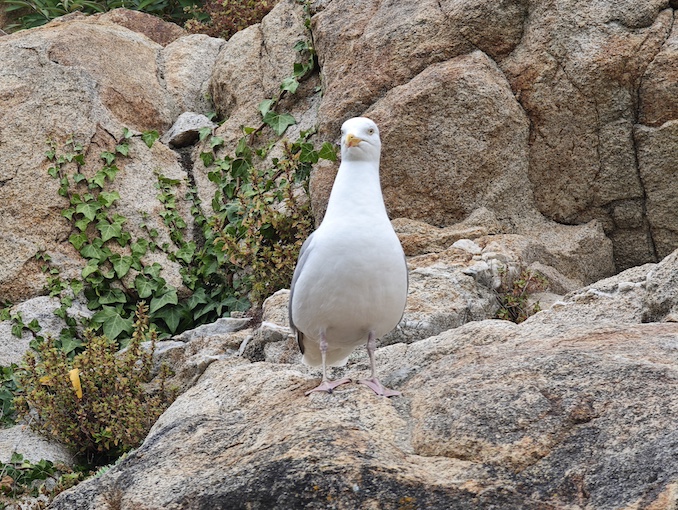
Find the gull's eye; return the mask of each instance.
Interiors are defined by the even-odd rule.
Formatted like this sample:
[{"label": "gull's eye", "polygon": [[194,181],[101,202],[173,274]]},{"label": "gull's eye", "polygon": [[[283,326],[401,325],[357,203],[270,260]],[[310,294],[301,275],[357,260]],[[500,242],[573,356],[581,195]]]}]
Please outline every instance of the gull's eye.
[{"label": "gull's eye", "polygon": [[373,135],[375,131],[373,128],[369,128],[371,129],[368,129],[368,133],[369,135]]}]

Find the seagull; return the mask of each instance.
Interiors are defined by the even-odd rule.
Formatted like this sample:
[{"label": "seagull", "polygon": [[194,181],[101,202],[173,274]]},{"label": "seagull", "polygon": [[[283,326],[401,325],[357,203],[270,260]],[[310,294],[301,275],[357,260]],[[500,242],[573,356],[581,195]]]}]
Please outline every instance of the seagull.
[{"label": "seagull", "polygon": [[403,316],[408,290],[408,271],[403,249],[387,215],[380,184],[379,169],[381,146],[378,127],[370,118],[358,117],[345,121],[341,130],[341,162],[322,223],[303,244],[292,280],[289,305],[290,326],[296,335],[303,362],[310,366],[322,366],[322,383],[306,393],[321,392],[331,393],[337,386],[350,382],[347,378],[332,381],[327,378],[326,366],[344,366],[355,347],[366,344],[371,366],[371,377],[358,381],[382,396],[398,396],[400,392],[384,387],[376,376],[375,355],[377,339],[395,328]]}]

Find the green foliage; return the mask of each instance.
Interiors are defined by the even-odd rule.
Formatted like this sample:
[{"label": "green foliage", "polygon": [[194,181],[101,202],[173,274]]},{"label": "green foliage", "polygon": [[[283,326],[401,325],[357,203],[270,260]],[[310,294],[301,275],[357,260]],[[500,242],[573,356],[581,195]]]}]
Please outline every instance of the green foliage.
[{"label": "green foliage", "polygon": [[7,367],[0,367],[0,426],[8,426],[16,424],[16,412],[13,401],[18,387],[16,377],[17,364],[13,364]]},{"label": "green foliage", "polygon": [[502,283],[497,293],[497,297],[500,307],[497,313],[497,318],[508,320],[516,323],[520,323],[541,310],[539,301],[530,306],[529,301],[530,294],[545,290],[548,286],[548,280],[538,272],[530,270],[522,270],[517,277],[513,275],[505,267],[500,272],[502,279]]},{"label": "green foliage", "polygon": [[[20,508],[23,499],[27,497],[37,497],[41,495],[47,495],[49,502],[58,494],[79,482],[84,477],[82,472],[74,472],[65,465],[55,465],[50,461],[44,459],[34,463],[25,459],[22,454],[14,452],[7,463],[0,462],[0,508]],[[43,502],[30,507],[35,509],[44,508]],[[45,483],[49,478],[53,481],[49,484]]]},{"label": "green foliage", "polygon": [[[153,396],[145,391],[144,385],[150,378],[153,354],[157,337],[155,330],[149,328],[148,309],[142,302],[137,310],[132,338],[125,351],[119,353],[117,344],[104,336],[96,336],[88,331],[84,350],[71,359],[49,338],[37,346],[37,353],[29,351],[24,358],[24,366],[16,373],[22,392],[14,402],[21,417],[31,415],[30,425],[39,432],[68,446],[77,453],[95,461],[113,458],[139,444],[155,421],[170,403],[172,397],[163,390]],[[150,349],[143,349],[141,343],[150,340]]]},{"label": "green foliage", "polygon": [[[41,460],[35,463],[25,460],[21,454],[13,453],[8,463],[4,463],[0,462],[0,494],[14,498],[21,495],[26,494],[36,497],[39,496],[41,484],[35,482],[44,481],[51,477],[56,479],[57,470],[51,461],[45,460]],[[0,503],[4,503],[0,496]]]},{"label": "green foliage", "polygon": [[[134,311],[139,300],[149,301],[151,320],[161,336],[166,336],[213,321],[232,310],[245,310],[250,303],[235,296],[233,277],[222,268],[224,256],[214,246],[212,229],[200,209],[196,189],[190,188],[187,195],[196,226],[200,227],[197,240],[191,240],[186,234],[187,222],[178,211],[176,191],[182,182],[157,174],[158,199],[163,207],[160,217],[170,232],[171,243],[158,244],[158,231],[146,223],[142,224],[146,237],[134,237],[127,229],[127,219],[115,211],[115,204],[121,198],[117,192],[107,190],[119,171],[116,162],[119,158],[131,157],[129,141],[134,135],[126,129],[115,149],[101,153],[102,167],[96,172],[86,168],[82,145],[70,138],[61,152],[52,141],[47,157],[53,163],[47,172],[60,182],[59,194],[69,200],[69,206],[61,214],[74,226],[69,241],[86,261],[80,279],[63,282],[45,254],[37,254],[46,263],[43,270],[49,273],[48,286],[51,296],[59,296],[62,302],[60,314],[67,322],[69,330],[61,334],[61,347],[67,346],[72,350],[78,349],[77,332],[66,311],[74,296],[83,291],[90,309],[95,311],[92,321],[93,327],[101,329],[104,335],[123,344],[132,331]],[[180,300],[177,288],[168,284],[162,276],[162,267],[157,263],[145,263],[146,255],[158,251],[166,253],[169,259],[180,264],[184,283],[193,294]],[[159,138],[155,131],[139,135],[149,148]],[[14,327],[23,329],[25,324],[17,322]]]},{"label": "green foliage", "polygon": [[[260,304],[265,298],[277,290],[289,285],[301,246],[314,228],[306,186],[311,167],[321,157],[308,140],[312,132],[303,132],[297,142],[284,144],[284,158],[271,158],[269,165],[258,168],[255,162],[264,162],[264,153],[243,150],[236,152],[235,157],[216,162],[217,169],[210,173],[210,178],[221,185],[221,196],[213,205],[218,213],[213,226],[221,232],[214,242],[225,252],[228,261],[234,266],[242,281],[242,289],[248,291],[252,302]],[[325,151],[332,150],[331,146],[324,146]]]},{"label": "green foliage", "polygon": [[7,28],[11,30],[24,29],[40,26],[58,17],[74,12],[82,12],[86,14],[92,14],[99,13],[122,7],[155,15],[169,21],[181,24],[195,16],[199,19],[204,19],[205,15],[195,10],[202,5],[202,0],[4,0],[5,10],[11,16],[16,16],[16,22]]},{"label": "green foliage", "polygon": [[235,33],[253,24],[260,22],[265,15],[275,6],[276,0],[204,0],[196,10],[196,16],[185,24],[185,28],[191,33],[203,33],[215,37],[228,39]]},{"label": "green foliage", "polygon": [[313,229],[308,192],[308,181],[312,167],[321,159],[336,161],[336,148],[327,142],[318,151],[309,140],[316,130],[301,131],[295,142],[283,141],[281,157],[272,157],[269,153],[276,139],[255,143],[267,126],[278,137],[297,122],[292,115],[276,111],[284,96],[296,92],[300,81],[308,77],[315,69],[315,53],[310,41],[300,41],[294,46],[303,59],[294,66],[293,75],[283,80],[275,97],[263,100],[258,107],[263,122],[257,127],[244,127],[244,135],[232,153],[222,158],[217,157],[216,149],[220,148],[223,140],[213,136],[205,141],[206,150],[201,155],[203,163],[210,167],[209,179],[219,187],[211,205],[216,215],[209,222],[218,234],[213,241],[223,251],[239,282],[238,295],[247,295],[252,302],[258,305],[275,291],[289,285],[301,246]]}]

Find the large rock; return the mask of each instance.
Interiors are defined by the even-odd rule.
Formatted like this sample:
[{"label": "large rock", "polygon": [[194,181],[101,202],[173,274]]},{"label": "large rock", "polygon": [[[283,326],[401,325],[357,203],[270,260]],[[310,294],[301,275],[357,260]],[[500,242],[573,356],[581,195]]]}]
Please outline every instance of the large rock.
[{"label": "large rock", "polygon": [[428,67],[406,84],[392,89],[367,110],[366,115],[375,119],[379,125],[383,146],[381,173],[385,200],[392,216],[421,220],[441,227],[463,220],[480,207],[489,209],[505,223],[505,231],[510,230],[509,221],[517,222],[530,213],[533,202],[531,185],[527,176],[528,120],[501,72],[485,53],[477,51]]},{"label": "large rock", "polygon": [[[60,495],[51,508],[74,510],[105,508],[108,503],[122,509],[317,508],[394,508],[674,508],[678,481],[678,463],[674,454],[677,440],[678,394],[674,367],[678,361],[678,324],[671,322],[640,322],[640,317],[615,319],[628,304],[625,298],[611,296],[601,313],[577,320],[557,309],[542,312],[520,325],[504,321],[477,321],[413,344],[396,344],[377,350],[377,363],[384,382],[403,391],[403,398],[377,398],[365,387],[347,384],[331,394],[303,395],[319,376],[300,365],[249,362],[238,357],[212,362],[196,385],[181,396],[156,423],[143,445],[112,470]],[[659,264],[646,266],[618,279],[632,283],[631,293],[641,281],[654,290],[665,308],[676,308],[678,252]],[[364,358],[339,372],[356,379],[367,373],[368,365]]]},{"label": "large rock", "polygon": [[656,259],[650,226],[653,220],[650,211],[645,211],[646,201],[643,182],[640,178],[633,129],[638,117],[638,92],[646,69],[666,40],[673,21],[673,13],[667,1],[632,2],[607,1],[584,4],[573,0],[559,2],[547,1],[533,2],[529,17],[523,23],[523,38],[515,51],[500,64],[531,123],[529,166],[536,204],[545,215],[560,222],[579,223],[598,218],[614,242],[616,262],[620,269]]},{"label": "large rock", "polygon": [[[49,165],[44,156],[49,139],[60,148],[70,136],[83,145],[91,173],[101,166],[100,153],[114,150],[125,126],[138,132],[154,129],[161,132],[170,127],[182,109],[202,104],[206,78],[196,72],[194,83],[183,77],[177,68],[180,61],[187,67],[196,67],[195,61],[181,49],[191,46],[196,55],[213,56],[222,42],[209,38],[181,37],[183,30],[149,15],[118,10],[101,16],[72,15],[36,29],[23,31],[2,38],[0,44],[0,191],[0,300],[15,302],[42,294],[45,278],[33,256],[40,250],[48,252],[64,277],[76,277],[83,262],[67,241],[72,229],[60,213],[69,204],[57,195],[58,181],[46,175]],[[121,170],[113,187],[122,195],[115,211],[128,218],[126,225],[134,234],[140,233],[143,213],[149,215],[149,228],[156,227],[164,241],[169,241],[169,232],[157,215],[162,206],[155,198],[156,169],[169,178],[186,181],[187,173],[174,153],[158,142],[150,149],[136,138],[131,145],[129,159],[119,157],[115,162]],[[163,276],[174,285],[182,284],[178,270],[162,254],[157,259],[168,268]],[[185,189],[182,184],[177,193],[179,206],[189,221],[188,205],[183,200]],[[156,40],[165,44],[174,41],[166,51]]]},{"label": "large rock", "polygon": [[[356,4],[347,0],[336,0],[319,4],[313,27],[325,91],[318,114],[321,137],[334,140],[340,123],[349,116],[372,113],[384,127],[384,184],[388,206],[394,216],[410,215],[444,227],[459,221],[481,204],[496,207],[503,218],[521,217],[534,206],[549,218],[562,223],[581,224],[597,218],[614,244],[615,262],[619,270],[666,256],[678,245],[674,232],[667,226],[676,208],[656,204],[661,198],[645,187],[663,178],[665,166],[639,163],[641,146],[634,138],[634,124],[646,122],[653,126],[674,118],[675,94],[670,94],[676,47],[669,35],[674,20],[669,0],[582,3],[571,0],[448,2],[371,2]],[[321,213],[330,186],[321,184],[315,187],[325,196],[313,203]],[[662,158],[658,142],[647,148],[652,158]],[[506,95],[504,82],[513,92]],[[332,180],[330,168],[324,180]]]}]

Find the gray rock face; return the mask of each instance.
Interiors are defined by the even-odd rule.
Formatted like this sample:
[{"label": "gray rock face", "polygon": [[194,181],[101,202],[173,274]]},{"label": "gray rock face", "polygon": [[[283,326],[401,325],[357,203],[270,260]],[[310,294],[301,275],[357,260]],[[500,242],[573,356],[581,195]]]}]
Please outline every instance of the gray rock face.
[{"label": "gray rock face", "polygon": [[[410,344],[398,343],[377,350],[377,363],[384,383],[402,390],[403,398],[378,398],[360,385],[345,385],[331,394],[303,395],[319,376],[299,364],[255,362],[236,357],[214,360],[195,384],[162,415],[140,448],[101,477],[87,481],[59,496],[51,508],[74,510],[104,508],[112,502],[120,509],[319,508],[381,508],[598,508],[673,508],[677,500],[678,462],[675,457],[678,411],[678,324],[670,319],[678,304],[678,255],[678,251],[659,263],[636,268],[572,294],[551,310],[541,312],[520,325],[498,320],[477,321]],[[368,373],[368,362],[353,355],[340,375],[356,379]],[[280,292],[269,305],[268,320],[278,316],[274,305],[287,297]],[[664,309],[657,322],[648,322],[650,310]]]},{"label": "gray rock face", "polygon": [[[420,219],[443,227],[461,219],[481,201],[503,218],[522,215],[532,205],[549,218],[566,224],[581,224],[597,218],[613,242],[618,270],[662,258],[676,248],[674,207],[666,205],[666,195],[673,195],[664,184],[673,145],[637,136],[645,125],[654,129],[675,118],[675,95],[672,88],[676,54],[674,16],[668,0],[645,2],[596,2],[585,5],[575,1],[428,2],[361,5],[335,0],[313,17],[315,35],[326,91],[319,112],[322,132],[331,136],[344,117],[368,112],[395,131],[385,138],[385,153],[398,155],[394,162],[385,156],[387,203],[394,215]],[[484,189],[476,179],[494,173],[501,165],[512,186]],[[408,135],[419,141],[415,147],[426,147],[408,167],[401,156],[409,150]],[[478,54],[498,68],[495,78],[483,77]],[[511,87],[507,98],[492,88],[503,81]],[[417,190],[416,196],[395,191],[406,183]],[[417,111],[415,125],[409,115],[409,107]],[[445,75],[442,70],[454,68],[458,72]],[[471,177],[463,174],[473,168]]]},{"label": "gray rock face", "polygon": [[[33,256],[40,250],[47,251],[65,278],[77,276],[84,263],[68,242],[70,226],[60,213],[69,203],[57,194],[59,182],[46,174],[50,164],[44,156],[49,139],[61,148],[70,136],[83,145],[89,171],[95,172],[101,168],[100,153],[113,150],[125,127],[139,131],[155,129],[162,132],[173,123],[176,107],[157,68],[162,46],[144,35],[117,24],[114,20],[131,21],[119,12],[107,16],[95,17],[74,16],[37,29],[19,32],[2,38],[0,44],[0,120],[0,221],[0,300],[16,302],[42,294],[45,278]],[[114,211],[128,218],[126,226],[134,233],[139,231],[143,213],[149,214],[164,241],[169,241],[169,233],[156,214],[162,207],[156,199],[154,170],[161,169],[165,176],[182,181],[186,179],[186,171],[180,166],[174,153],[157,142],[151,150],[137,139],[130,147],[131,159],[118,158],[116,162],[120,170],[113,188],[122,195]],[[182,284],[177,269],[162,255],[159,260],[167,267],[166,279],[174,284]],[[177,194],[180,208],[191,221],[181,188]]]},{"label": "gray rock face", "polygon": [[[668,509],[678,506],[677,420],[678,282],[676,160],[678,39],[673,1],[504,0],[399,2],[334,0],[313,3],[311,25],[319,67],[282,106],[299,121],[284,135],[293,141],[300,130],[318,126],[316,141],[336,141],[340,124],[348,117],[366,114],[378,120],[383,136],[382,186],[410,261],[412,294],[402,323],[376,354],[382,382],[403,391],[403,398],[379,399],[358,385],[346,385],[332,395],[303,396],[319,376],[298,363],[298,350],[287,332],[284,291],[271,298],[258,329],[204,329],[158,345],[158,358],[175,368],[173,383],[184,392],[154,427],[144,444],[115,468],[60,495],[53,509],[386,508],[631,508]],[[242,135],[241,126],[259,125],[258,103],[275,95],[297,60],[293,44],[308,37],[303,6],[293,0],[282,0],[262,23],[242,31],[226,42],[146,25],[124,11],[92,18],[71,17],[37,29],[0,38],[0,300],[20,301],[41,294],[44,280],[32,255],[46,249],[66,277],[78,273],[80,261],[69,245],[54,180],[46,176],[43,141],[76,135],[84,141],[88,159],[113,146],[122,127],[165,132],[182,112],[215,110],[228,119],[216,130],[228,152]],[[119,210],[134,228],[155,211],[154,169],[181,181],[188,176],[171,150],[159,142],[151,149],[135,141],[134,155],[118,174]],[[534,268],[549,277],[551,307],[519,325],[493,320],[498,269]],[[314,169],[311,186],[313,210],[320,220],[337,165],[325,164]],[[194,151],[193,178],[204,207],[209,208],[214,188]],[[358,379],[370,368],[365,353],[356,351],[338,374]],[[179,270],[164,260],[169,284],[180,285]],[[169,234],[159,225],[161,243]]]},{"label": "gray rock face", "polygon": [[194,144],[198,141],[200,128],[216,128],[216,124],[212,122],[204,115],[191,112],[183,112],[172,126],[161,138],[161,142],[170,146],[179,148]]}]

